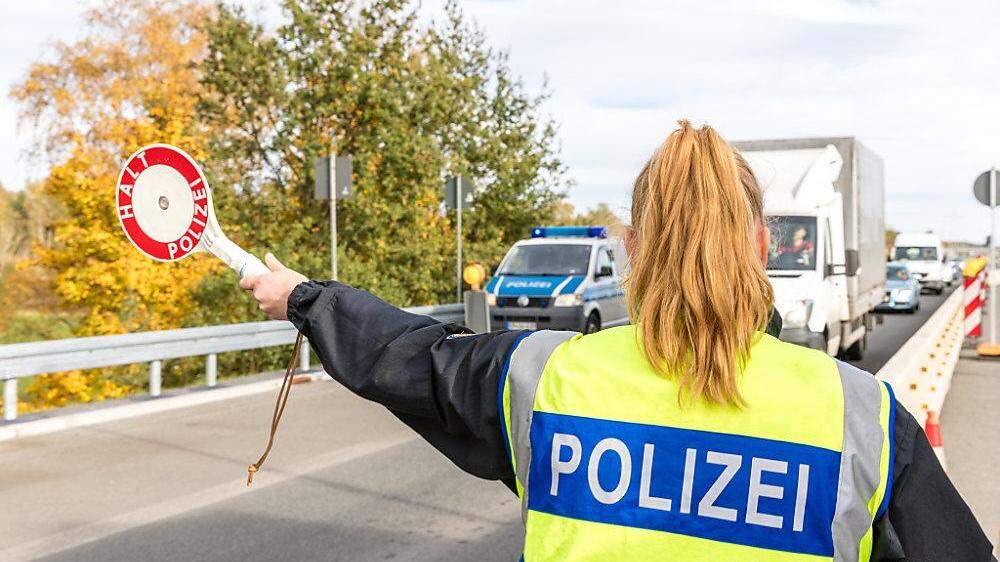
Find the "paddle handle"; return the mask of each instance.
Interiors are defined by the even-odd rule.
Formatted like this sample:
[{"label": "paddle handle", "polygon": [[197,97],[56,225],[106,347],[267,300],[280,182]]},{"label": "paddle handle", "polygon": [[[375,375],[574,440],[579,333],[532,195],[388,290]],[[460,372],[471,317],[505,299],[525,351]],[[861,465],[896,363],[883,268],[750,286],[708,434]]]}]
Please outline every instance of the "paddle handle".
[{"label": "paddle handle", "polygon": [[244,250],[219,232],[210,236],[207,232],[204,237],[205,249],[220,259],[236,272],[240,278],[250,275],[258,275],[267,273],[270,271],[260,259]]}]

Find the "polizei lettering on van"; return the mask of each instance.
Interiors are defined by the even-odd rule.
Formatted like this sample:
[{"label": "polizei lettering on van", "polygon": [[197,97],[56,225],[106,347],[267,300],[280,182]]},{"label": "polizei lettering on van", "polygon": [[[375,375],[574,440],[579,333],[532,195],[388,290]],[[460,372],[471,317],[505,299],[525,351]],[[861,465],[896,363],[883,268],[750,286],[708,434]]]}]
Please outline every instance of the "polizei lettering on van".
[{"label": "polizei lettering on van", "polygon": [[529,472],[528,509],[571,518],[668,532],[757,547],[824,556],[833,555],[832,523],[835,511],[840,452],[817,447],[752,437],[537,412],[531,422],[532,461]]}]

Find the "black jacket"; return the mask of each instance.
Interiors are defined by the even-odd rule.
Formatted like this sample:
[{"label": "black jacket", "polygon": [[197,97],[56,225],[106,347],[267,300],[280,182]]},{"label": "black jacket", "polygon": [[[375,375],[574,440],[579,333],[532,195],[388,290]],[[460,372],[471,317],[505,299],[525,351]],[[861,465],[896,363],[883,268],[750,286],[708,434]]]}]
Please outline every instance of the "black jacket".
[{"label": "black jacket", "polygon": [[[498,405],[498,384],[505,357],[522,331],[504,331],[472,335],[465,328],[405,312],[369,294],[338,282],[310,282],[301,283],[288,298],[288,318],[308,339],[328,374],[361,397],[380,403],[465,471],[484,479],[500,480],[514,491],[514,475],[501,432]],[[875,523],[875,551],[871,560],[989,562],[992,548],[970,510],[946,476],[916,419],[897,402],[894,431],[895,450],[892,491],[888,513]]]}]

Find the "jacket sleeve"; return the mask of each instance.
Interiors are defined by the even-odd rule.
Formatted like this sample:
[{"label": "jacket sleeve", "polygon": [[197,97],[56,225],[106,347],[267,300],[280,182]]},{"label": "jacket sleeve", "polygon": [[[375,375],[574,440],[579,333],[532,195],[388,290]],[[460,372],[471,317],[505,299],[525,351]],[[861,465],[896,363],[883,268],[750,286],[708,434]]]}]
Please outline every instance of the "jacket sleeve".
[{"label": "jacket sleeve", "polygon": [[514,475],[499,423],[498,384],[507,356],[521,332],[493,332],[486,334],[473,334],[461,326],[445,324],[426,316],[408,313],[385,302],[368,293],[334,281],[319,282],[311,281],[296,286],[288,300],[288,318],[308,340],[328,373],[352,392],[383,405],[462,469],[478,477],[503,481],[509,488],[514,489]]},{"label": "jacket sleeve", "polygon": [[895,402],[894,440],[895,452],[892,488],[888,511],[875,525],[875,547],[872,559],[879,561],[921,561],[988,562],[995,559],[992,555],[992,546],[971,511],[942,468],[921,427],[914,418],[900,403]]}]

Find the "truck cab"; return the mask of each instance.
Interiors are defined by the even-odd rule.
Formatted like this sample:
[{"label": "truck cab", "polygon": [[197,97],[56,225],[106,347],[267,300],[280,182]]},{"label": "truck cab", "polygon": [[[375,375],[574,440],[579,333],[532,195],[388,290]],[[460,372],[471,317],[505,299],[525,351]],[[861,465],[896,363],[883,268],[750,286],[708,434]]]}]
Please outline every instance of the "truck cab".
[{"label": "truck cab", "polygon": [[781,339],[835,354],[839,352],[839,347],[830,345],[830,326],[840,326],[842,317],[846,315],[847,291],[842,227],[837,215],[840,210],[840,198],[834,194],[830,201],[807,211],[768,211],[768,221],[772,237],[766,270],[775,291],[775,306],[784,321]]},{"label": "truck cab", "polygon": [[875,307],[881,303],[886,293],[883,168],[881,159],[853,137],[761,140],[734,143],[753,170],[764,191],[765,211],[772,238],[766,271],[774,289],[775,307],[783,319],[782,340],[817,349],[852,360],[861,359],[865,352],[868,332],[875,324]]},{"label": "truck cab", "polygon": [[899,233],[896,237],[892,251],[892,259],[905,264],[920,284],[922,290],[941,294],[946,285],[950,284],[954,276],[952,271],[946,262],[944,250],[941,240],[937,235],[930,233]]},{"label": "truck cab", "polygon": [[519,241],[512,246],[485,288],[493,329],[554,329],[593,333],[605,327],[627,324],[628,318],[621,282],[625,261],[625,252],[619,238],[608,238],[606,227],[537,227],[532,229],[531,238]]}]

